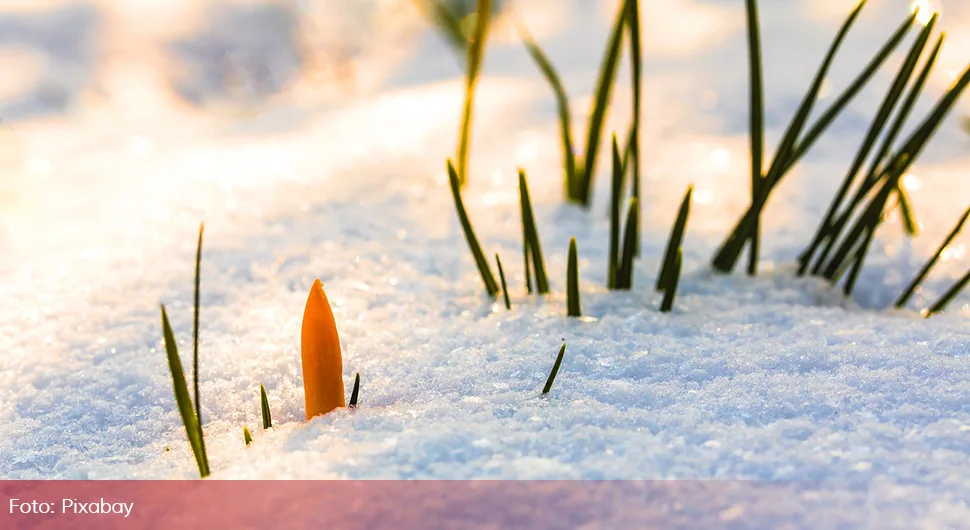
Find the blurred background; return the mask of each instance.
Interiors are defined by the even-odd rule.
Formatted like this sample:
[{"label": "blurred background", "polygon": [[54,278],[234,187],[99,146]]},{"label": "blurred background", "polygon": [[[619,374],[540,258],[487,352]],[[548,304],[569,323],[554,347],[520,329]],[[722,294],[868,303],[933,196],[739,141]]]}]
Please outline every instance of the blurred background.
[{"label": "blurred background", "polygon": [[[0,120],[8,124],[107,104],[134,118],[178,106],[241,114],[285,100],[302,104],[332,102],[338,97],[375,90],[391,78],[424,79],[457,74],[454,64],[411,63],[405,73],[400,68],[406,59],[424,50],[432,31],[420,8],[433,1],[444,2],[458,14],[474,10],[474,0],[1,0],[0,7]],[[643,3],[647,53],[683,52],[704,47],[737,21],[717,17],[741,8],[744,2],[732,0],[668,0]],[[512,4],[540,40],[571,25],[570,14],[593,6],[608,14],[616,0],[518,0]],[[951,36],[946,52],[965,55],[970,46],[965,35],[968,2],[932,0],[870,0],[869,11],[918,4],[926,11],[942,10]],[[788,2],[794,21],[805,16],[838,20],[855,4],[854,0],[823,0],[811,2]],[[510,26],[499,20],[496,39],[514,41]],[[762,2],[767,13],[779,12],[776,2]],[[598,54],[602,44],[591,38],[591,52]],[[496,1],[496,10],[501,10],[506,2]]]},{"label": "blurred background", "polygon": [[7,122],[21,121],[89,106],[107,105],[127,107],[134,114],[161,103],[242,111],[271,102],[285,92],[297,97],[311,85],[318,98],[337,90],[365,90],[381,83],[380,66],[361,71],[360,66],[378,48],[385,57],[388,48],[401,50],[420,28],[417,12],[409,2],[378,0],[68,0],[3,0],[0,4],[0,67],[5,73],[0,79],[0,117]]}]

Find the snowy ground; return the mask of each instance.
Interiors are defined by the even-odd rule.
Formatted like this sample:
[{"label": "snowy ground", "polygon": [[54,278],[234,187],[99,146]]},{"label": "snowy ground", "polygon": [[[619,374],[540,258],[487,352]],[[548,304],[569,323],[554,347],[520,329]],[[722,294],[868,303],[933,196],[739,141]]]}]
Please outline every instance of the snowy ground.
[{"label": "snowy ground", "polygon": [[[792,260],[808,241],[891,76],[887,68],[774,196],[766,215],[761,277],[713,275],[707,262],[747,202],[747,96],[742,1],[645,1],[644,240],[633,293],[606,292],[605,177],[590,213],[563,203],[553,99],[519,44],[500,25],[480,87],[467,205],[485,249],[501,253],[513,292],[511,313],[486,298],[457,223],[443,168],[456,137],[463,83],[453,55],[405,2],[356,1],[270,2],[254,15],[236,2],[68,2],[6,2],[0,12],[0,68],[20,73],[0,80],[0,355],[0,478],[185,478],[197,475],[175,406],[161,342],[158,303],[166,303],[184,352],[190,351],[192,262],[198,221],[206,221],[202,303],[202,406],[214,478],[694,478],[840,481],[864,488],[866,503],[895,524],[958,525],[970,519],[970,292],[930,321],[917,315],[970,266],[963,237],[905,312],[885,310],[969,203],[970,140],[958,124],[969,109],[966,97],[907,180],[923,233],[909,242],[894,221],[882,230],[851,302],[817,281],[792,279]],[[770,146],[775,143],[852,1],[762,1]],[[516,5],[562,71],[578,116],[584,116],[615,0],[516,0]],[[315,277],[323,279],[338,318],[347,384],[362,373],[362,408],[304,422],[298,336],[306,292]],[[538,300],[523,294],[515,165],[527,167],[554,294]],[[696,186],[676,311],[662,316],[652,286],[675,209],[688,184]],[[909,11],[904,0],[871,0],[829,80],[835,92]],[[938,96],[970,59],[970,5],[952,0],[941,6],[948,43],[929,92]],[[584,320],[565,319],[565,256],[570,235],[579,239]],[[549,399],[537,396],[563,338],[570,346]],[[277,427],[259,431],[258,383],[266,384]],[[624,132],[631,106],[625,95],[616,100],[609,122]],[[256,433],[252,448],[242,447],[243,424]]]}]

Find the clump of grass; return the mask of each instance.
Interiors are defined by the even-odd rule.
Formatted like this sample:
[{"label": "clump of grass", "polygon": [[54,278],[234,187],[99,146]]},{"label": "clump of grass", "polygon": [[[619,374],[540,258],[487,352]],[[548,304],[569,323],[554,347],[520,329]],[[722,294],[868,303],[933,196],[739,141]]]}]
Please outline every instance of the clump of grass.
[{"label": "clump of grass", "polygon": [[943,253],[956,237],[959,233],[970,215],[970,207],[963,214],[939,247],[917,274],[895,302],[894,306],[899,309],[906,304],[935,265],[937,264]]},{"label": "clump of grass", "polygon": [[489,267],[483,251],[469,219],[460,192],[458,175],[452,161],[448,159],[447,166],[450,185],[459,219],[467,242],[472,253],[488,294],[494,298],[499,291],[499,287]]},{"label": "clump of grass", "polygon": [[891,192],[899,187],[899,182],[901,178],[917,158],[970,82],[970,67],[968,67],[949,90],[939,99],[933,109],[897,152],[888,160],[873,185],[881,184],[875,195],[858,218],[827,265],[823,273],[824,277],[833,283],[837,282],[850,253],[855,249],[852,266],[854,270],[844,288],[845,294],[850,294],[854,283],[854,277],[861,265],[876,228],[882,218],[882,214]]},{"label": "clump of grass", "polygon": [[543,388],[542,393],[544,396],[550,392],[559,370],[563,359],[566,348],[566,343],[564,341],[559,351],[556,359],[551,371]]},{"label": "clump of grass", "polygon": [[245,444],[247,447],[251,445],[253,440],[250,432],[247,426],[243,426],[243,432],[244,440]]},{"label": "clump of grass", "polygon": [[[894,80],[870,126],[869,130],[820,225],[812,242],[799,258],[799,275],[803,275],[808,268],[810,261],[823,242],[827,243],[819,256],[812,273],[818,273],[850,215],[876,183],[878,164],[884,162],[894,141],[917,99],[936,59],[943,41],[941,37],[892,123],[889,125],[889,118],[911,77],[937,19],[935,15],[916,39]],[[884,135],[884,139],[861,183],[855,196],[837,220],[836,215],[880,135]],[[911,209],[902,188],[897,188],[896,192],[899,197],[909,233],[914,233],[916,224],[912,217]]]},{"label": "clump of grass", "polygon": [[194,403],[189,393],[176,342],[164,305],[161,305],[161,311],[163,338],[172,379],[176,401],[190,445],[193,451],[201,477],[207,477],[210,473],[204,439],[201,417],[198,369],[198,352],[201,258],[201,253],[204,225],[200,225],[195,264],[193,319],[193,345]]},{"label": "clump of grass", "polygon": [[[570,133],[571,124],[567,98],[560,77],[545,54],[520,22],[520,32],[527,50],[554,91],[557,100],[562,137],[567,199],[587,207],[590,203],[593,176],[607,110],[618,67],[624,29],[632,25],[637,27],[630,30],[632,36],[634,32],[639,40],[639,7],[631,5],[639,0],[624,0],[612,26],[594,92],[594,97],[586,135],[586,148],[581,157],[575,155]],[[639,86],[634,92],[636,116],[639,117]],[[634,83],[639,84],[639,61],[635,60]],[[631,141],[629,149],[635,149],[636,141]],[[639,45],[637,41],[636,51],[634,56],[639,56]],[[638,128],[632,130],[636,136]]]},{"label": "clump of grass", "polygon": [[[523,234],[523,249],[527,292],[532,292],[532,286],[531,275],[534,274],[536,290],[540,294],[547,294],[550,289],[538,232],[535,220],[525,172],[522,168],[518,171],[519,183],[520,206]],[[533,269],[530,273],[530,262]]]},{"label": "clump of grass", "polygon": [[862,1],[849,15],[833,42],[796,114],[790,122],[768,170],[759,181],[756,197],[737,223],[717,252],[712,263],[715,270],[729,273],[734,267],[746,243],[750,240],[771,192],[795,164],[812,146],[834,120],[868,82],[897,46],[915,22],[916,13],[906,19],[851,84],[839,96],[807,132],[803,133],[829,68],[841,44],[866,2]]},{"label": "clump of grass", "polygon": [[570,317],[581,317],[581,306],[578,273],[578,259],[576,241],[575,237],[570,239],[567,263],[567,315]]},{"label": "clump of grass", "polygon": [[501,289],[503,296],[505,304],[507,310],[511,310],[511,304],[508,291],[506,279],[504,274],[504,270],[498,253],[496,253],[495,256],[498,271],[501,285]]},{"label": "clump of grass", "polygon": [[350,399],[348,407],[351,408],[356,408],[358,404],[359,391],[360,385],[360,375],[358,371],[355,375],[355,380]]},{"label": "clump of grass", "polygon": [[262,425],[264,430],[268,429],[272,427],[272,419],[266,391],[264,385],[260,384],[260,395],[261,411]]},{"label": "clump of grass", "polygon": [[658,275],[655,287],[658,292],[664,292],[675,290],[677,281],[674,279],[675,271],[680,268],[677,264],[677,253],[681,250],[689,216],[693,187],[689,185],[681,204],[669,237],[660,271]]},{"label": "clump of grass", "polygon": [[475,90],[483,62],[491,11],[491,0],[478,0],[475,17],[475,27],[468,51],[468,57],[466,75],[466,86],[457,158],[459,183],[463,185],[467,181],[468,163],[468,152],[470,140],[473,107]]},{"label": "clump of grass", "polygon": [[[869,193],[873,190],[880,180],[880,172],[889,164],[888,159],[892,145],[909,116],[920,94],[940,51],[943,41],[942,34],[929,57],[920,75],[910,90],[895,119],[883,141],[878,153],[870,164],[869,169],[859,188],[850,202],[843,210],[839,217],[830,223],[823,235],[826,240],[826,244],[819,254],[810,272],[815,275],[820,275],[832,251],[835,247],[837,239],[847,224]],[[896,192],[901,201],[905,205],[905,195],[902,188],[897,185]],[[814,249],[810,246],[806,253],[809,258]]]}]

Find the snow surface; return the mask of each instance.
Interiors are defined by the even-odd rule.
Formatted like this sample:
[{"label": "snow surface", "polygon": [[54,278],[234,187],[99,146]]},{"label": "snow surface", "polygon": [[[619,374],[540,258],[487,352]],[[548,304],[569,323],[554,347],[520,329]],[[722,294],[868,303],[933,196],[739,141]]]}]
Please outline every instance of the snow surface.
[{"label": "snow surface", "polygon": [[[604,289],[607,247],[606,178],[600,175],[592,211],[564,205],[554,103],[547,87],[505,25],[498,24],[478,97],[466,205],[487,251],[501,253],[512,291],[512,312],[486,298],[456,219],[443,165],[454,150],[463,86],[455,58],[406,2],[344,1],[269,2],[256,13],[240,2],[7,2],[1,13],[0,65],[24,74],[0,80],[0,298],[0,478],[191,478],[197,473],[177,414],[161,340],[158,303],[166,303],[184,354],[190,352],[192,263],[198,222],[206,221],[202,302],[201,393],[213,478],[686,479],[833,480],[863,488],[863,502],[889,525],[941,527],[970,521],[970,292],[927,321],[916,312],[938,298],[968,267],[965,238],[954,246],[906,311],[886,309],[967,206],[970,141],[958,125],[968,109],[965,98],[907,180],[923,234],[908,241],[895,218],[882,229],[851,301],[815,279],[793,279],[791,262],[808,241],[866,128],[892,73],[886,68],[799,168],[780,186],[766,212],[760,277],[713,275],[707,263],[747,202],[747,98],[743,4],[724,0],[644,2],[645,67],[643,253],[632,294]],[[851,1],[762,1],[770,145],[774,147]],[[516,0],[515,4],[562,71],[577,116],[584,117],[615,1]],[[361,408],[304,422],[298,336],[305,295],[314,277],[323,280],[339,323],[347,386],[362,373]],[[909,11],[903,0],[872,0],[830,75],[831,93],[843,86]],[[539,300],[524,294],[515,166],[527,168],[553,293]],[[652,287],[675,210],[688,184],[696,186],[675,312],[661,315]],[[941,23],[949,38],[929,91],[938,96],[970,59],[970,4],[948,0]],[[584,319],[565,318],[565,257],[570,236],[579,242]],[[547,398],[537,396],[563,338],[569,345],[555,388]],[[266,384],[276,427],[259,430],[258,383]],[[609,116],[610,128],[625,132],[631,103],[622,91]],[[834,520],[854,521],[853,509],[827,503]],[[255,432],[252,448],[242,446],[243,424]]]}]

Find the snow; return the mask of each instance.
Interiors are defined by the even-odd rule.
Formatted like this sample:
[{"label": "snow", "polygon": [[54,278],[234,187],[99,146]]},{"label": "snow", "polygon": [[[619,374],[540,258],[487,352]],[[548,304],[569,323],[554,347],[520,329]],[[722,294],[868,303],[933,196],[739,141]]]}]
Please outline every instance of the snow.
[{"label": "snow", "polygon": [[[970,142],[960,128],[966,97],[907,180],[923,234],[908,241],[895,218],[881,229],[851,301],[817,280],[792,278],[792,261],[807,242],[845,170],[892,73],[886,68],[799,168],[782,183],[765,212],[761,276],[714,275],[708,260],[748,201],[744,21],[741,2],[682,0],[644,2],[647,61],[645,70],[643,250],[632,294],[604,289],[607,250],[606,179],[601,172],[592,211],[564,205],[554,104],[550,91],[504,25],[499,24],[479,92],[466,205],[487,252],[500,252],[512,292],[513,311],[486,298],[456,219],[443,166],[456,140],[463,83],[453,55],[404,2],[267,2],[262,17],[238,2],[219,3],[207,12],[188,0],[169,3],[100,0],[85,3],[27,2],[0,8],[0,27],[23,28],[0,44],[0,63],[34,75],[0,87],[0,300],[0,478],[190,478],[197,475],[174,402],[161,341],[158,303],[166,304],[183,353],[191,352],[191,285],[196,229],[206,221],[202,285],[201,405],[214,478],[668,479],[824,480],[860,486],[866,508],[893,525],[938,527],[970,521],[970,371],[969,292],[952,303],[947,313],[925,321],[918,315],[968,269],[962,237],[904,311],[886,309],[965,209]],[[762,2],[770,148],[777,141],[851,1]],[[615,1],[515,0],[563,74],[577,116],[584,117]],[[361,407],[304,422],[298,332],[307,290],[317,276],[324,282],[340,328],[347,388],[361,372]],[[908,1],[870,1],[829,78],[833,91],[843,86],[908,12]],[[524,294],[515,166],[527,168],[553,293],[542,299]],[[675,210],[688,184],[696,186],[679,291],[673,313],[661,314],[652,287]],[[949,36],[929,90],[936,97],[970,59],[970,5],[948,0],[941,23]],[[578,238],[584,320],[565,318],[565,257],[570,236]],[[569,346],[551,395],[539,394],[563,338]],[[610,127],[625,132],[631,104],[621,91],[609,118]],[[267,387],[275,427],[259,429],[258,384]],[[315,33],[308,21],[359,23],[365,32]],[[823,507],[834,521],[853,521],[857,514],[834,499]],[[254,431],[254,445],[243,447],[242,424]],[[222,55],[232,64],[201,68]]]}]

